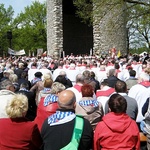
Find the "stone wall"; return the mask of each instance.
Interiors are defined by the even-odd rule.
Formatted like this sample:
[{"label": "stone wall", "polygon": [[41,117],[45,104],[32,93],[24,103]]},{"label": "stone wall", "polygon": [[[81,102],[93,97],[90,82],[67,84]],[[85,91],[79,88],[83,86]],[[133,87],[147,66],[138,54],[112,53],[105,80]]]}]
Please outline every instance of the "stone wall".
[{"label": "stone wall", "polygon": [[62,0],[47,0],[47,54],[50,56],[54,57],[55,59],[59,58],[60,55],[63,50],[63,26],[62,9]]},{"label": "stone wall", "polygon": [[[111,48],[115,47],[117,51],[120,50],[122,54],[126,54],[126,26],[125,19],[124,6],[123,4],[121,5],[117,5],[115,6],[110,10],[109,11],[110,7],[104,6],[104,7],[100,13],[100,14],[97,14],[96,12],[95,21],[93,25],[94,46],[94,50],[95,54],[99,55],[102,54],[108,54],[110,49],[113,49]],[[102,12],[104,14],[105,11],[107,15],[103,16],[99,16]]]},{"label": "stone wall", "polygon": [[[125,6],[122,2],[122,4],[114,6],[113,8],[108,11],[109,7],[108,7],[104,5],[102,11],[97,13],[96,12],[95,21],[93,24],[93,50],[96,55],[107,54],[108,54],[109,50],[115,47],[117,51],[120,50],[122,54],[126,54],[126,26],[125,19],[124,6]],[[47,54],[57,59],[58,59],[60,55],[63,50],[63,46],[64,42],[63,37],[65,37],[63,34],[63,21],[62,6],[63,0],[47,0]],[[78,44],[83,44],[79,38],[73,42],[77,45]],[[102,17],[98,16],[105,12],[106,12],[106,15],[101,18]],[[79,41],[80,42],[76,43],[78,39]],[[75,33],[72,38],[73,39],[75,35]],[[69,49],[69,46],[65,48]],[[75,50],[72,49],[74,53]],[[70,38],[69,40],[66,42],[69,42]],[[73,25],[70,26],[73,27]],[[83,34],[83,32],[80,33]],[[64,32],[67,33],[69,32]]]}]

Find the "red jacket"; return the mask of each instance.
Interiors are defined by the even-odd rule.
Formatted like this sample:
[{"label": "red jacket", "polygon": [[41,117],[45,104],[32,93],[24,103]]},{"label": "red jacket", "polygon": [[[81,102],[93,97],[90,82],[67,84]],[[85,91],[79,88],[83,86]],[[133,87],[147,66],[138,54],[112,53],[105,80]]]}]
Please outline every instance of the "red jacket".
[{"label": "red jacket", "polygon": [[3,118],[5,119],[0,119],[0,150],[12,150],[16,149],[21,150],[39,150],[40,146],[42,145],[42,141],[39,130],[38,130],[37,126],[34,122],[28,121],[24,118],[15,118],[17,119]]},{"label": "red jacket", "polygon": [[44,106],[44,101],[45,97],[42,97],[38,106],[37,111],[37,115],[34,121],[38,126],[38,127],[40,131],[43,124],[43,122],[44,122],[46,118],[55,113],[58,107],[58,106],[57,102],[51,103],[48,104],[50,105]]},{"label": "red jacket", "polygon": [[116,114],[112,112],[110,112],[103,117],[103,121],[99,122],[95,130],[94,137],[94,150],[130,150],[135,148],[135,150],[140,150],[140,143],[139,130],[135,121],[131,119],[130,118],[127,114]]}]

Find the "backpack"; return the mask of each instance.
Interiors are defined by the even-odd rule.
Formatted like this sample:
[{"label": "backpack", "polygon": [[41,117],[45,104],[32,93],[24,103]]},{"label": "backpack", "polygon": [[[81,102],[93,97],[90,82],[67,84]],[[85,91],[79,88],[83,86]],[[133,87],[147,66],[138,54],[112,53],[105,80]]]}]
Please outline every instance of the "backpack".
[{"label": "backpack", "polygon": [[84,121],[83,123],[83,118],[78,116],[76,116],[75,121],[75,125],[73,133],[72,138],[69,144],[68,144],[64,147],[60,149],[62,150],[78,150],[78,148],[80,141],[83,129],[83,125]]}]

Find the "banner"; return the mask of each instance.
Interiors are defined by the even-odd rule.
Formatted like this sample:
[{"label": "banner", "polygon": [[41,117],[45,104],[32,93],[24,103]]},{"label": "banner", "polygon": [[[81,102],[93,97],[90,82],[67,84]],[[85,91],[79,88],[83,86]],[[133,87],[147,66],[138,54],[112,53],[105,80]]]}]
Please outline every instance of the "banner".
[{"label": "banner", "polygon": [[43,50],[44,49],[40,48],[38,49],[37,50],[37,56],[41,56],[43,54]]},{"label": "banner", "polygon": [[15,54],[14,50],[13,50],[9,48],[8,49],[8,54],[12,55],[16,55]]},{"label": "banner", "polygon": [[13,55],[19,56],[20,55],[25,55],[25,53],[24,49],[22,50],[16,51],[9,48],[8,49],[8,54]]}]

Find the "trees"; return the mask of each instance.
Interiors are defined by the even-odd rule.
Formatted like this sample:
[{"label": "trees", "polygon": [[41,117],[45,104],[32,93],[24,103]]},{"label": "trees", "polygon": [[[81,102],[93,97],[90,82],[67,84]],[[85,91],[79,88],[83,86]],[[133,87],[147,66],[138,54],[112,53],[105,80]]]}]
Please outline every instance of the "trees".
[{"label": "trees", "polygon": [[12,25],[12,21],[14,12],[12,7],[10,6],[6,9],[5,7],[4,9],[4,4],[0,4],[0,53],[1,51],[0,55],[2,55],[2,52],[6,50],[9,44],[9,42],[7,38],[7,33],[10,29],[11,30]]},{"label": "trees", "polygon": [[12,33],[12,40],[11,38],[12,44],[12,49],[16,50],[25,49],[25,50],[28,55],[29,50],[34,51],[38,48],[44,48],[42,49],[46,50],[46,25],[46,3],[41,4],[40,2],[36,1],[32,3],[32,5],[25,7],[25,8],[24,12],[22,12],[14,19],[13,17],[14,11],[10,5],[8,9],[5,9],[3,4],[0,5],[0,23],[1,21],[0,28],[0,48],[4,50],[7,54],[8,47],[10,47],[9,41],[7,38],[7,31],[11,31]]},{"label": "trees", "polygon": [[149,25],[150,17],[150,6],[149,4],[147,5],[135,5],[132,10],[132,14],[130,16],[130,20],[128,21],[128,25],[130,28],[130,32],[128,33],[132,36],[130,36],[130,41],[129,39],[131,47],[135,47],[137,48],[142,47],[149,50],[148,51],[149,53],[150,45],[150,23]]},{"label": "trees", "polygon": [[[78,10],[77,15],[82,18],[84,22],[91,21],[92,21],[94,33],[94,43],[95,53],[98,54],[102,53],[103,51],[107,51],[114,46],[115,47],[119,50],[121,50],[123,54],[129,53],[129,46],[133,45],[134,41],[136,41],[138,38],[136,33],[138,32],[139,35],[148,42],[149,42],[148,38],[149,32],[148,25],[149,27],[148,21],[143,21],[146,20],[144,19],[149,20],[148,16],[150,8],[150,4],[149,0],[113,0],[115,1],[107,0],[74,0],[74,3]],[[134,40],[129,41],[133,36],[134,35]],[[136,20],[140,19],[140,21]],[[121,43],[123,44],[118,44]]]},{"label": "trees", "polygon": [[[88,25],[93,25],[94,41],[94,50],[97,55],[101,54],[103,52],[107,53],[112,47],[116,47],[117,50],[121,50],[123,54],[129,53],[129,48],[147,47],[150,48],[150,39],[149,35],[150,30],[150,26],[149,22],[150,18],[150,4],[149,0],[89,0],[74,0],[74,4],[77,8],[77,15],[83,19],[83,22],[90,24]],[[9,41],[7,38],[7,31],[11,30],[13,35],[12,44],[12,48],[16,50],[23,49],[28,53],[29,50],[35,51],[38,48],[42,48],[45,50],[47,49],[46,22],[46,3],[41,4],[40,2],[36,1],[30,6],[25,7],[25,11],[20,13],[14,20],[13,15],[14,12],[11,6],[7,9],[5,9],[3,4],[0,5],[0,22],[1,20],[0,29],[0,45],[1,49],[6,50],[10,46]]]},{"label": "trees", "polygon": [[40,2],[36,1],[32,3],[32,5],[25,7],[25,11],[20,13],[14,20],[13,25],[13,42],[14,44],[13,49],[19,50],[20,49],[25,49],[26,53],[30,52],[29,51],[29,50],[34,51],[39,48],[44,48],[42,49],[46,50],[46,5],[45,3],[41,4]]}]

